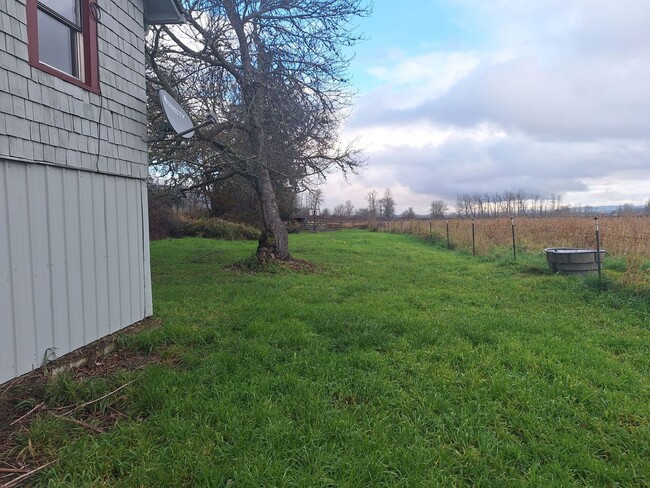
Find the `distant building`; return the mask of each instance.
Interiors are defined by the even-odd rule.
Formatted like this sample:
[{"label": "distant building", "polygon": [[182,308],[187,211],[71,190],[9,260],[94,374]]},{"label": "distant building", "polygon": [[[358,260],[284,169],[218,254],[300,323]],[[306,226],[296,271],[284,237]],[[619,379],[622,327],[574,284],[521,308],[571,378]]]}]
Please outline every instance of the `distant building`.
[{"label": "distant building", "polygon": [[0,383],[41,366],[46,360],[58,357],[152,314],[146,187],[147,165],[144,43],[146,23],[181,22],[181,11],[173,0],[1,0],[0,11]]}]

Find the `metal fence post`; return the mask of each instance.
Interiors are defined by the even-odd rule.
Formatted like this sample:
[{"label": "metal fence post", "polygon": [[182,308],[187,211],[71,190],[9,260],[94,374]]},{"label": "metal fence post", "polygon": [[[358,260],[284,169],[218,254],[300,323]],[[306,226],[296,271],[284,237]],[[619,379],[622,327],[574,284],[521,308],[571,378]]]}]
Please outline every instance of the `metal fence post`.
[{"label": "metal fence post", "polygon": [[513,253],[513,257],[515,261],[516,259],[516,249],[515,230],[514,217],[511,217],[512,240]]},{"label": "metal fence post", "polygon": [[598,217],[594,217],[595,222],[596,236],[596,248],[597,246],[596,260],[598,269],[598,273],[599,281],[601,278],[601,270],[600,247],[600,239],[599,228]]},{"label": "metal fence post", "polygon": [[475,221],[473,217],[471,224],[472,230],[472,248],[473,256],[477,255],[476,254],[475,245]]}]

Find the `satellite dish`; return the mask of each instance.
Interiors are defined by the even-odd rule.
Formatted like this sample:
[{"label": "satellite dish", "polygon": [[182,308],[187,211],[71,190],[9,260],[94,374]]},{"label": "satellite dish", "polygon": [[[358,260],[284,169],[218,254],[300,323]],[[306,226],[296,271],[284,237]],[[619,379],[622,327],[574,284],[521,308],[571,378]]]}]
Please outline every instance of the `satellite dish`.
[{"label": "satellite dish", "polygon": [[162,108],[170,124],[176,133],[184,138],[189,139],[194,135],[194,126],[189,116],[176,100],[164,90],[160,89],[159,94]]}]

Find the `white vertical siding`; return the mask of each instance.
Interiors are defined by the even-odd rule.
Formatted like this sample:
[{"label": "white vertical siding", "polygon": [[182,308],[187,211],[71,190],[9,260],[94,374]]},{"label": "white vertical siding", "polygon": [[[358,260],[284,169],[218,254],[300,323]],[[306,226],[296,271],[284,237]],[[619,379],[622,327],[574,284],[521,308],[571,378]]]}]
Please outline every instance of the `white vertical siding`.
[{"label": "white vertical siding", "polygon": [[28,164],[0,159],[0,383],[40,366],[45,358],[58,357],[110,333],[132,324],[152,314],[146,207],[146,183],[140,180],[44,165]]},{"label": "white vertical siding", "polygon": [[[34,325],[36,328],[40,324],[50,324],[51,306],[50,269],[49,249],[47,239],[48,229],[47,212],[42,211],[47,207],[46,192],[41,190],[46,188],[46,172],[39,170],[34,171],[33,167],[27,166],[27,177],[29,225],[31,235],[29,251],[31,260],[33,291],[32,297]],[[51,325],[40,330],[35,329],[36,352],[45,355],[45,352],[54,339]],[[43,360],[37,356],[36,361]]]},{"label": "white vertical siding", "polygon": [[8,178],[6,165],[0,165],[0,228],[3,232],[0,232],[0,329],[2,334],[0,338],[0,378],[9,378],[16,375],[16,334],[13,326],[14,316],[13,283],[11,279],[12,266],[11,243],[8,231],[9,225],[9,215],[8,204],[9,198],[7,182]]},{"label": "white vertical siding", "polygon": [[151,276],[150,255],[149,236],[148,232],[149,228],[148,213],[148,195],[147,191],[141,191],[141,203],[142,209],[141,214],[143,217],[143,228],[146,232],[142,234],[143,241],[142,245],[144,250],[144,258],[145,264],[143,268],[144,273],[143,278],[144,289],[143,291],[145,303],[145,316],[151,316],[153,313],[153,308],[151,286]]}]

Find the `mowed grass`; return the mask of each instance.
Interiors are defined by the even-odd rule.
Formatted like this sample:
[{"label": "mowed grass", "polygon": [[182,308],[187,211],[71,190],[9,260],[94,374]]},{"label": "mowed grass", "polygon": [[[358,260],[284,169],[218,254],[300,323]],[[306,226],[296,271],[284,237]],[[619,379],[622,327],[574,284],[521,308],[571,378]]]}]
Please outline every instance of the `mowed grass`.
[{"label": "mowed grass", "polygon": [[647,296],[597,286],[594,281],[539,273],[544,263],[516,265],[477,259],[436,248],[411,236],[342,230],[334,233],[291,235],[292,255],[319,265],[317,273],[286,271],[250,273],[225,269],[227,265],[252,255],[256,243],[191,239],[160,241],[152,244],[155,313],[165,321],[162,327],[129,339],[127,346],[176,358],[176,366],[150,366],[128,390],[129,416],[107,434],[92,435],[79,428],[56,446],[59,461],[37,479],[46,486],[378,487],[383,486],[649,486],[650,480],[650,303]]}]

